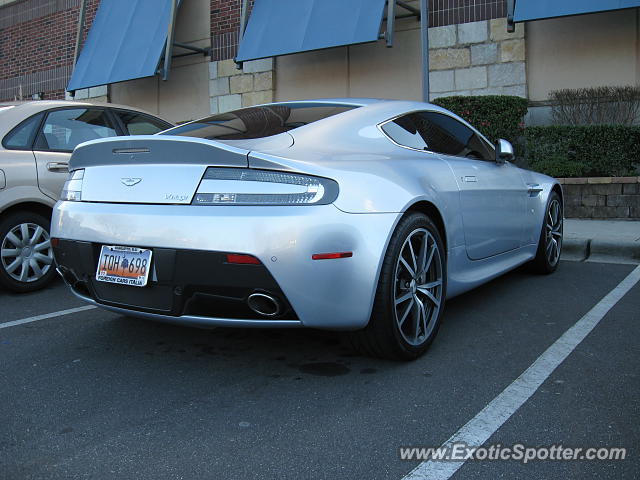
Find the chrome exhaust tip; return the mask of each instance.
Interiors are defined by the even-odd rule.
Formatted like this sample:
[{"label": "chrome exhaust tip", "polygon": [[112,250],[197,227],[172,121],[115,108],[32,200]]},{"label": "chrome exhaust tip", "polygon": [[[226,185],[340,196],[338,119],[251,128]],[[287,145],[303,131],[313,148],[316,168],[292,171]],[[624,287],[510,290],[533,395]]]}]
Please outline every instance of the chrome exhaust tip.
[{"label": "chrome exhaust tip", "polygon": [[281,305],[277,298],[265,293],[253,293],[247,297],[247,304],[250,309],[260,315],[268,317],[274,317],[281,313]]}]

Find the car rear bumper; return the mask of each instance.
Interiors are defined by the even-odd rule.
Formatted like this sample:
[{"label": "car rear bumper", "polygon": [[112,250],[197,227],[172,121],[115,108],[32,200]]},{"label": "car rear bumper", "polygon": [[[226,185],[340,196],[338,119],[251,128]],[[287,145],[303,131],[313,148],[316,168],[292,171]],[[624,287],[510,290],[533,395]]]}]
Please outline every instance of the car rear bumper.
[{"label": "car rear bumper", "polygon": [[[111,310],[152,319],[204,326],[299,326],[333,329],[356,329],[365,326],[370,316],[381,262],[389,237],[401,214],[346,214],[332,205],[323,206],[265,207],[115,204],[76,202],[58,202],[52,220],[52,236],[61,239],[54,251],[59,267],[77,295]],[[107,284],[94,280],[99,250],[102,245],[119,245],[152,248],[154,268],[147,288]],[[250,311],[244,302],[249,293],[267,291],[282,302],[282,312],[275,318],[263,317]],[[224,262],[225,253],[249,254],[258,258],[263,265],[230,265]],[[327,260],[312,260],[312,254],[353,251],[353,257]]]}]

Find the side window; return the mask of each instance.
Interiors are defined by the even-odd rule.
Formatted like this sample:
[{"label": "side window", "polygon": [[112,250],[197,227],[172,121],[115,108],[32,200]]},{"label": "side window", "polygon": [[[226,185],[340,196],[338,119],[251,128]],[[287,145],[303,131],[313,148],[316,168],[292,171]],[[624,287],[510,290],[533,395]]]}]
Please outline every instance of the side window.
[{"label": "side window", "polygon": [[416,114],[410,114],[398,118],[392,121],[386,123],[380,128],[396,143],[403,146],[421,150],[427,149],[427,144],[421,135],[415,122]]},{"label": "side window", "polygon": [[39,113],[22,122],[7,134],[4,138],[2,143],[5,148],[17,150],[31,150],[36,131],[41,121],[43,114]]},{"label": "side window", "polygon": [[114,112],[122,122],[125,128],[125,131],[130,135],[152,135],[172,127],[171,125],[147,115],[126,111],[114,111]]},{"label": "side window", "polygon": [[457,120],[447,115],[435,112],[421,112],[416,115],[416,124],[418,129],[429,146],[429,150],[443,154],[485,160],[494,160],[495,155],[484,141],[471,129]]},{"label": "side window", "polygon": [[36,149],[71,151],[79,144],[86,141],[102,138],[117,136],[117,132],[111,124],[104,110],[89,108],[72,108],[74,109],[57,110],[49,113],[39,134],[36,145]]}]

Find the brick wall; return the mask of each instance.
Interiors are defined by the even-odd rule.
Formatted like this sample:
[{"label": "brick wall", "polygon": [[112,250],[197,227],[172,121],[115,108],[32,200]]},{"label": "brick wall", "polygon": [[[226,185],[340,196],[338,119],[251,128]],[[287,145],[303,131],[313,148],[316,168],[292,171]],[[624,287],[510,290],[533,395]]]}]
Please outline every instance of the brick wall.
[{"label": "brick wall", "polygon": [[[11,100],[21,94],[27,98],[38,92],[44,92],[45,99],[64,98],[64,89],[71,75],[80,0],[58,0],[53,2],[40,0],[26,0],[18,3],[8,5],[0,8],[0,90],[0,100]],[[84,33],[85,37],[95,15],[99,0],[89,0]]]},{"label": "brick wall", "polygon": [[562,178],[558,179],[563,186],[565,201],[565,217],[570,218],[621,219],[640,219],[640,177],[595,177],[591,178]]}]

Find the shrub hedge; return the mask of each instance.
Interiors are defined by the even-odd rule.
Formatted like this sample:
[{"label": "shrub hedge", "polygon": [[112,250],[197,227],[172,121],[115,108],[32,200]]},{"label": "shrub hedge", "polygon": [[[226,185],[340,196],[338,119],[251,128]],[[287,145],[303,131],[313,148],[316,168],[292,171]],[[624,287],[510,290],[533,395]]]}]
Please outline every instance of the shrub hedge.
[{"label": "shrub hedge", "polygon": [[633,125],[640,117],[640,86],[626,86],[614,87],[609,86],[605,87],[598,87],[575,89],[566,89],[549,92],[549,98],[552,104],[552,116],[556,125],[608,125],[612,124]]},{"label": "shrub hedge", "polygon": [[528,99],[512,96],[454,96],[438,98],[432,102],[459,115],[481,131],[490,141],[495,142],[500,138],[508,140],[515,146],[518,156],[523,155],[528,168],[556,177],[605,176],[615,176],[638,175],[640,171],[640,126],[610,125],[567,125],[531,127],[524,128],[523,119],[528,109]]},{"label": "shrub hedge", "polygon": [[517,96],[452,96],[439,98],[431,102],[453,112],[463,118],[483,133],[491,142],[496,143],[499,138],[505,139],[516,145],[524,127],[523,119],[528,109],[528,100]]},{"label": "shrub hedge", "polygon": [[525,155],[529,168],[556,177],[620,176],[637,175],[637,170],[640,166],[640,126],[606,125],[589,125],[587,126],[551,126],[527,127],[525,131]]}]

